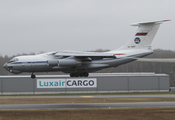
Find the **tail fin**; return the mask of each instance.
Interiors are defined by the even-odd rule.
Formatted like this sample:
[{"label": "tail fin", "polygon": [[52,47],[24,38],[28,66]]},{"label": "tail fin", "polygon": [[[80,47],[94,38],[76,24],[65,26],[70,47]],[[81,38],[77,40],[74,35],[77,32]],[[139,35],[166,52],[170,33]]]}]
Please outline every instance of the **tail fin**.
[{"label": "tail fin", "polygon": [[123,46],[122,46],[121,50],[123,48],[127,49],[125,48],[137,48],[146,47],[150,47],[151,44],[154,38],[155,34],[156,34],[159,27],[161,23],[168,21],[171,21],[169,20],[162,20],[160,21],[145,22],[135,23],[131,24],[131,26],[137,26],[139,27],[134,37],[130,40]]}]

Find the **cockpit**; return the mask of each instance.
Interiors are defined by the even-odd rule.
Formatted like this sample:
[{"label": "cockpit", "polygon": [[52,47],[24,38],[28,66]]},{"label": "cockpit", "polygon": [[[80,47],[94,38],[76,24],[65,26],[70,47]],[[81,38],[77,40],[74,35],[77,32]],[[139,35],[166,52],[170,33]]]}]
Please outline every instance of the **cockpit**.
[{"label": "cockpit", "polygon": [[13,58],[8,62],[3,65],[4,68],[8,71],[15,74],[23,73],[20,71],[16,68],[14,67],[17,65],[12,62],[16,62],[20,60],[16,57],[15,57]]},{"label": "cockpit", "polygon": [[8,63],[14,62],[18,61],[18,58],[12,58]]}]

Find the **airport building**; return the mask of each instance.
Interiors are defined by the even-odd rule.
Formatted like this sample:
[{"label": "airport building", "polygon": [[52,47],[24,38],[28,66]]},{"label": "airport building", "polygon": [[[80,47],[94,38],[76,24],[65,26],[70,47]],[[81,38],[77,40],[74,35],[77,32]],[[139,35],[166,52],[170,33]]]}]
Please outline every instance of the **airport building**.
[{"label": "airport building", "polygon": [[6,95],[25,94],[56,94],[77,93],[105,93],[126,92],[168,92],[169,90],[169,76],[165,74],[143,73],[94,73],[87,77],[70,77],[67,75],[38,75],[36,79],[31,79],[29,75],[25,76],[0,76],[0,95]]}]

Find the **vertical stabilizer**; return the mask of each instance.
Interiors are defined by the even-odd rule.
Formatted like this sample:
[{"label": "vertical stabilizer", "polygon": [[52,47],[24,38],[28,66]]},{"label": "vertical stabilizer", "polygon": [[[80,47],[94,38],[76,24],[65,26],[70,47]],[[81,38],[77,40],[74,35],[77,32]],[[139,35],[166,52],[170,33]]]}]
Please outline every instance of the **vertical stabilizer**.
[{"label": "vertical stabilizer", "polygon": [[170,21],[168,20],[164,20],[160,21],[146,22],[143,22],[131,24],[133,26],[138,26],[137,32],[136,33],[133,38],[129,40],[125,45],[120,48],[121,49],[132,48],[136,48],[149,47],[151,44],[159,28],[160,24],[166,21]]}]

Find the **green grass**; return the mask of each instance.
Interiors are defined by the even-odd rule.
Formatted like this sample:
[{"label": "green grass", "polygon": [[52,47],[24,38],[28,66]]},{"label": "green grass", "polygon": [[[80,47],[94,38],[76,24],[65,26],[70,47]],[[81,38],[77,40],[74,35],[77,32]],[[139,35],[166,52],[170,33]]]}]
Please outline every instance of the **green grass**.
[{"label": "green grass", "polygon": [[0,120],[174,120],[175,118],[175,108],[133,108],[125,109],[127,108],[124,108],[120,109],[82,109],[74,110],[76,109],[70,110],[6,110],[0,111]]}]

